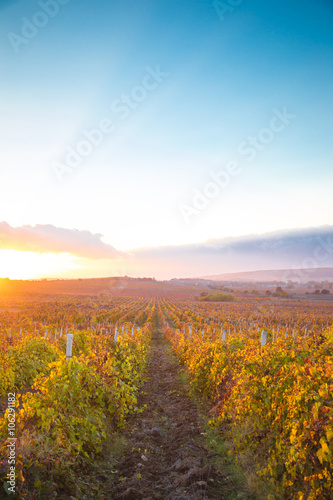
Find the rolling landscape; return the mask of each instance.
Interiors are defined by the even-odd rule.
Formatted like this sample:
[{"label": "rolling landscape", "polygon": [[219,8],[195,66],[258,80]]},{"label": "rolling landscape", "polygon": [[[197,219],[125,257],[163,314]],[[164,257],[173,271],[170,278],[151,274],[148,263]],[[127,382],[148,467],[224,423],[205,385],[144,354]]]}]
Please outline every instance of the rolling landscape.
[{"label": "rolling landscape", "polygon": [[[248,281],[252,273],[237,273],[228,281],[206,279],[177,279],[158,281],[154,278],[119,277],[71,280],[0,280],[1,353],[0,432],[4,442],[0,465],[5,491],[10,495],[11,476],[4,477],[7,465],[15,455],[18,498],[111,498],[174,498],[175,494],[188,498],[279,498],[286,494],[296,498],[301,487],[307,496],[318,490],[317,498],[330,498],[331,488],[329,481],[321,480],[319,487],[316,478],[327,473],[330,461],[332,373],[332,281],[329,269],[315,275],[326,280],[304,284],[265,281],[280,274],[272,271],[253,273],[260,281]],[[293,468],[295,452],[300,468]]]},{"label": "rolling landscape", "polygon": [[[295,282],[300,282],[299,277],[298,269],[283,269],[281,270],[266,270],[235,273],[228,273],[212,276],[202,277],[205,279],[217,281],[253,282],[251,283],[260,282],[267,282],[280,281],[285,283],[286,276],[290,277],[294,276]],[[307,280],[312,282],[333,281],[333,268],[308,268],[307,271],[312,280]],[[307,283],[305,280],[303,284]],[[293,281],[292,279],[287,281]]]}]

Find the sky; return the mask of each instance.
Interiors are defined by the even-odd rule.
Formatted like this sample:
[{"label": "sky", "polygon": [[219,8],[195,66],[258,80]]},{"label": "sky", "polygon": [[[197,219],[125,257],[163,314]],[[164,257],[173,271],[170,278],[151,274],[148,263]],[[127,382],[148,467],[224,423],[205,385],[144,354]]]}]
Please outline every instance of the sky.
[{"label": "sky", "polygon": [[[124,274],[169,277],[245,270],[259,264],[246,259],[227,263],[222,255],[212,261],[203,252],[200,259],[193,255],[193,246],[206,247],[212,241],[274,232],[324,227],[333,224],[332,167],[333,92],[333,5],[331,1],[237,1],[115,0],[89,2],[84,0],[6,0],[0,4],[0,89],[1,93],[0,126],[2,145],[0,152],[0,277],[106,276]],[[176,253],[169,249],[177,249],[186,259],[167,260]]]}]

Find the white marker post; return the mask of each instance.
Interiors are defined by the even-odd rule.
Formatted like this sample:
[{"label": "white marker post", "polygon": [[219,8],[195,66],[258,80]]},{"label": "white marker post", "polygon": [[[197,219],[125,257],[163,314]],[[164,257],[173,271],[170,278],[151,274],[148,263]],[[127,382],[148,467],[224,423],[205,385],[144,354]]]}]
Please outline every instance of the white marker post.
[{"label": "white marker post", "polygon": [[72,356],[73,337],[73,334],[67,334],[66,354],[66,358],[67,360],[71,358]]},{"label": "white marker post", "polygon": [[267,342],[267,332],[264,330],[262,330],[261,337],[261,346],[265,346]]},{"label": "white marker post", "polygon": [[117,327],[115,328],[114,341],[117,342],[118,335],[118,331]]}]

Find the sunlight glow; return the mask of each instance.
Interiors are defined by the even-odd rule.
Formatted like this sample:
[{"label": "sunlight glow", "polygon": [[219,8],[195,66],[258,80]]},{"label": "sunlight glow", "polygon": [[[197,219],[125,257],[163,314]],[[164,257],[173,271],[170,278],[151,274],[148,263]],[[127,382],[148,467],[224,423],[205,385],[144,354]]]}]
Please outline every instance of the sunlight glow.
[{"label": "sunlight glow", "polygon": [[76,262],[77,258],[67,253],[56,254],[50,253],[44,253],[40,254],[32,252],[27,252],[12,250],[0,250],[0,278],[19,279],[36,279],[60,276],[64,273],[72,269],[77,269],[81,267]]}]

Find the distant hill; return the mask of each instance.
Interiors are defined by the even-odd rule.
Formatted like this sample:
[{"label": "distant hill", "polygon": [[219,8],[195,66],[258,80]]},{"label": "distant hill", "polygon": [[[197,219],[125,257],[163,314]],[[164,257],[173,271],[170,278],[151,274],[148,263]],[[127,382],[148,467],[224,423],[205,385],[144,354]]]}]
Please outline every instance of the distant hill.
[{"label": "distant hill", "polygon": [[218,275],[206,276],[199,278],[202,279],[207,279],[217,281],[227,281],[250,282],[259,282],[282,281],[287,282],[288,280],[305,283],[311,281],[321,282],[326,280],[333,281],[333,268],[310,268],[308,269],[300,269],[266,270],[232,273],[226,273]]},{"label": "distant hill", "polygon": [[[0,279],[0,297],[5,294],[28,294],[44,294],[95,295],[101,294],[111,296],[135,296],[139,297],[144,296],[152,297],[160,294],[171,293],[174,297],[191,296],[195,296],[198,292],[197,280],[186,283],[174,281],[158,281],[153,278],[134,278],[126,276],[120,277],[63,280],[20,280]],[[199,287],[199,292],[203,289]]]}]

